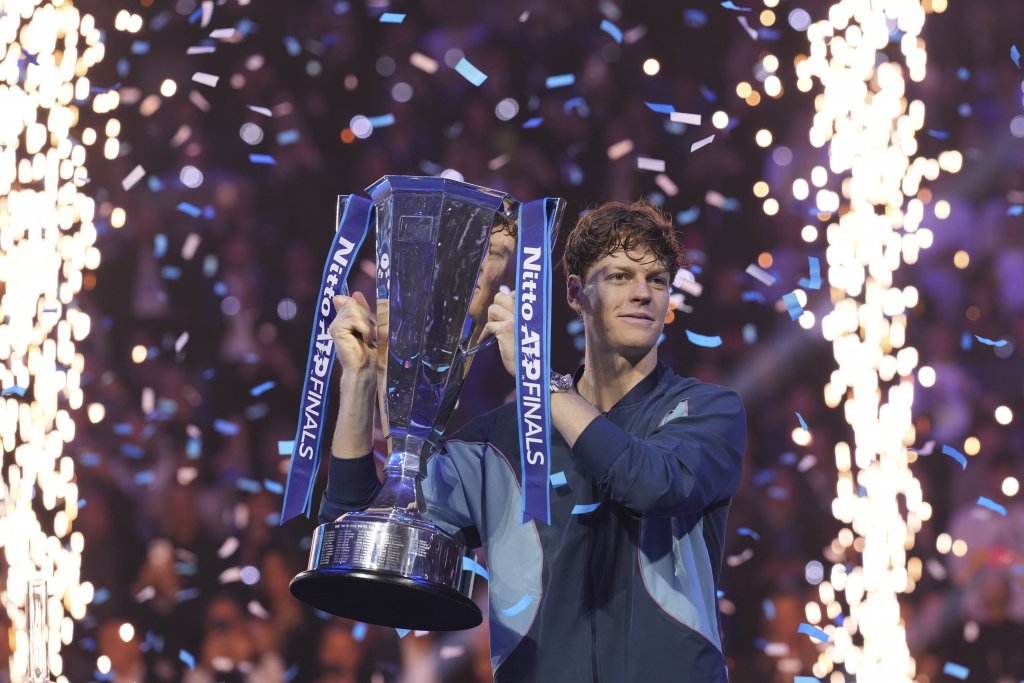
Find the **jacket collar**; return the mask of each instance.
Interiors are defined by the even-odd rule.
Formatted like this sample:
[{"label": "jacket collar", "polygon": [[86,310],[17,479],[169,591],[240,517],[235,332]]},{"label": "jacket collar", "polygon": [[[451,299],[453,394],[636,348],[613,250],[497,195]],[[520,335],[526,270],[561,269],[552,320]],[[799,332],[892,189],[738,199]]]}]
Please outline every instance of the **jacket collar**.
[{"label": "jacket collar", "polygon": [[[606,414],[620,409],[638,405],[644,402],[654,390],[668,369],[662,362],[658,361],[652,371],[631,388],[621,399],[608,410]],[[573,374],[574,386],[578,384],[585,370],[585,365],[581,364]]]}]

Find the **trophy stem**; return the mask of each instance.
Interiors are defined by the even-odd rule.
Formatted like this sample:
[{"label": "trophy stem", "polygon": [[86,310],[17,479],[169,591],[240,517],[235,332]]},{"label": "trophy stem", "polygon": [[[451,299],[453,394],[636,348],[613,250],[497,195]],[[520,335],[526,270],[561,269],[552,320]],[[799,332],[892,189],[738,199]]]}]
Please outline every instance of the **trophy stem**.
[{"label": "trophy stem", "polygon": [[419,515],[424,509],[421,482],[425,475],[423,471],[420,455],[403,451],[394,450],[390,456],[384,469],[386,477],[380,492],[365,512],[390,513],[396,510],[406,514]]}]

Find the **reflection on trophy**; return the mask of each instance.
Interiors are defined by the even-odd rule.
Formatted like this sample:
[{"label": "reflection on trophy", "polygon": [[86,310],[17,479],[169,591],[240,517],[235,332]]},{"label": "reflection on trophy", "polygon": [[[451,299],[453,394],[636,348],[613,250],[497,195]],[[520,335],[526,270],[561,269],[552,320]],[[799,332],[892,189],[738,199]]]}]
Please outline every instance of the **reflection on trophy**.
[{"label": "reflection on trophy", "polygon": [[[447,630],[470,628],[482,622],[482,614],[471,598],[473,572],[462,568],[467,548],[426,519],[420,483],[426,473],[425,461],[438,441],[453,410],[487,319],[487,311],[516,252],[518,204],[502,192],[446,179],[387,175],[367,189],[377,212],[378,384],[382,426],[390,437],[383,489],[366,511],[348,514],[315,530],[308,569],[292,579],[291,590],[297,598],[321,610],[355,620],[410,629]],[[561,200],[552,215],[560,217]]]}]

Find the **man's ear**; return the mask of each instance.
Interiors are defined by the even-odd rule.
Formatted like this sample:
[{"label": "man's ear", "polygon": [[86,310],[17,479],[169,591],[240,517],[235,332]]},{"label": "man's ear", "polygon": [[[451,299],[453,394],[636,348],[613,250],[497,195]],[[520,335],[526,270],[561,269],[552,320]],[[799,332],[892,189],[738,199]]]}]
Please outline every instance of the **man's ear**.
[{"label": "man's ear", "polygon": [[581,298],[583,295],[583,285],[578,275],[569,275],[567,279],[567,302],[571,309],[579,315],[582,315],[582,307]]}]

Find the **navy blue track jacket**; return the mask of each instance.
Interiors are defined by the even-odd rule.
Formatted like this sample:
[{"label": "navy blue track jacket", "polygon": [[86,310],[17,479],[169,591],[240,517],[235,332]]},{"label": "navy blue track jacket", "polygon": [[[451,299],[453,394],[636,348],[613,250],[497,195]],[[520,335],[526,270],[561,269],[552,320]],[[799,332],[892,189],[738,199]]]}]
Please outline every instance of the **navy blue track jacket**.
[{"label": "navy blue track jacket", "polygon": [[[423,490],[429,519],[473,547],[483,546],[488,557],[491,660],[497,682],[620,683],[719,683],[728,680],[720,635],[717,591],[729,506],[738,485],[746,431],[743,407],[734,391],[677,375],[661,363],[605,414],[591,421],[572,449],[553,429],[551,473],[564,472],[565,484],[552,489],[552,524],[521,523],[521,470],[514,402],[473,420],[441,444],[428,461]],[[379,488],[373,457],[350,460],[331,459],[328,487],[319,510],[322,524],[369,505]]]}]

